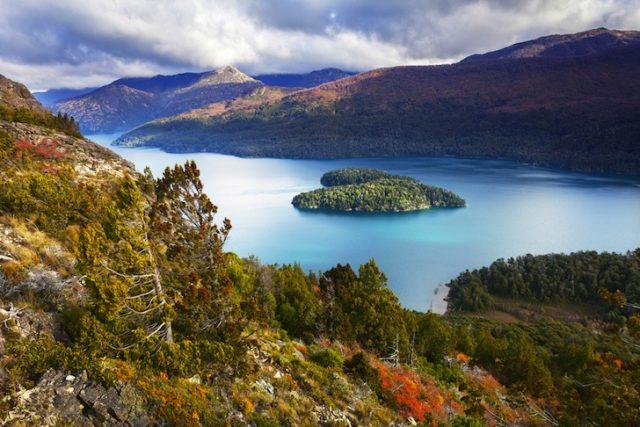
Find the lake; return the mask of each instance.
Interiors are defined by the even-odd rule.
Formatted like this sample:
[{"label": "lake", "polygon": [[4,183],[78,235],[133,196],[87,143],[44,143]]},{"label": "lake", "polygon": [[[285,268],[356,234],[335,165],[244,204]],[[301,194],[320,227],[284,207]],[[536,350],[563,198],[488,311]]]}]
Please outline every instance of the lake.
[{"label": "lake", "polygon": [[[265,263],[298,263],[307,270],[323,270],[340,263],[349,263],[355,267],[373,258],[388,276],[390,286],[405,307],[423,311],[428,310],[437,287],[465,270],[487,265],[496,259],[521,255],[590,250],[623,252],[640,246],[640,178],[589,175],[529,166],[508,161],[442,158],[392,158],[320,160],[248,159],[209,153],[171,154],[156,149],[111,147],[110,142],[120,135],[91,135],[91,139],[110,148],[142,169],[148,165],[156,176],[166,167],[192,159],[199,165],[206,191],[220,209],[221,216],[229,216],[233,225],[227,248],[242,256],[255,255]],[[320,176],[333,168],[356,167],[371,167],[407,176],[454,191],[466,199],[468,208],[380,214],[310,212],[296,210],[290,203],[295,194],[320,187]]]}]

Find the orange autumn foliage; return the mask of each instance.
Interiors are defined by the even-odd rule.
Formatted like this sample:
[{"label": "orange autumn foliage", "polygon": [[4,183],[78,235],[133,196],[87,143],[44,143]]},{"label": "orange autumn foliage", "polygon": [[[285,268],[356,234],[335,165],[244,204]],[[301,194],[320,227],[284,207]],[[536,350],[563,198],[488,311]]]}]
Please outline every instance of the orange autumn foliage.
[{"label": "orange autumn foliage", "polygon": [[460,352],[456,354],[456,360],[462,363],[467,363],[469,362],[471,358],[467,355],[461,352]]},{"label": "orange autumn foliage", "polygon": [[433,381],[424,381],[415,373],[401,367],[391,367],[381,362],[373,360],[373,365],[377,371],[383,393],[387,394],[401,413],[407,417],[411,417],[420,422],[428,418],[435,422],[439,421],[444,422],[451,413],[461,413],[461,408],[457,403],[452,401],[450,393],[439,389]]}]

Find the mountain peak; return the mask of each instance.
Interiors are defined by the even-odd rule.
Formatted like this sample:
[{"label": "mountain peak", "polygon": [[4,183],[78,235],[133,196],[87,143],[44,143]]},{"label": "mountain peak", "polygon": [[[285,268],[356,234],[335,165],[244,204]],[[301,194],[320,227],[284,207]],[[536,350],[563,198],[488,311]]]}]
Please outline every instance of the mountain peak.
[{"label": "mountain peak", "polygon": [[572,34],[551,35],[538,38],[533,40],[517,43],[502,49],[481,54],[476,54],[465,58],[460,62],[465,62],[536,57],[559,58],[576,57],[599,53],[612,48],[626,46],[631,44],[640,43],[640,32],[636,31],[611,30],[603,27]]},{"label": "mountain peak", "polygon": [[244,73],[235,67],[230,65],[227,65],[216,70],[204,73],[202,77],[193,85],[194,87],[234,83],[232,84],[247,83],[258,83],[255,79]]}]

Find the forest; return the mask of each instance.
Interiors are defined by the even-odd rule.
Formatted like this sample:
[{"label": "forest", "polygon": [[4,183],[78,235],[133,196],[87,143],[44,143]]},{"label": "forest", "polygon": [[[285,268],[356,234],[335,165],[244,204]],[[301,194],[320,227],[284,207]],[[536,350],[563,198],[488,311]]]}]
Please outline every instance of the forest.
[{"label": "forest", "polygon": [[599,253],[590,251],[567,254],[553,254],[538,256],[528,255],[506,260],[500,259],[490,265],[477,270],[464,272],[448,284],[450,308],[454,310],[469,310],[473,311],[491,309],[495,304],[495,297],[504,297],[540,303],[556,303],[561,302],[598,304],[606,301],[609,305],[608,315],[612,318],[634,312],[633,302],[640,302],[640,252],[624,254],[608,253]]},{"label": "forest", "polygon": [[321,183],[326,187],[296,195],[291,202],[294,206],[301,209],[311,209],[345,211],[380,212],[395,212],[410,211],[434,208],[446,208],[465,207],[464,199],[450,191],[434,186],[426,185],[415,179],[408,177],[393,175],[380,170],[363,168],[348,168],[325,173],[321,178]]}]

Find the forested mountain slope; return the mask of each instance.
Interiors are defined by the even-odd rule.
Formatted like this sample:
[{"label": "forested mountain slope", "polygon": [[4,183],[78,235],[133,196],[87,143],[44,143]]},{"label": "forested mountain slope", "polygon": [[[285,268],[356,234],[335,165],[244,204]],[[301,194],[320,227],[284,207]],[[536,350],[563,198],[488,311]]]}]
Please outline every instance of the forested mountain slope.
[{"label": "forested mountain slope", "polygon": [[495,157],[580,170],[635,174],[640,172],[640,107],[640,49],[635,37],[624,43],[614,43],[590,50],[584,55],[547,56],[470,61],[450,65],[398,67],[375,70],[274,99],[243,109],[219,109],[217,114],[181,116],[150,122],[122,136],[117,143],[125,145],[149,145],[176,152],[211,151],[244,156],[261,156],[303,158],[329,158],[363,156],[390,156],[413,155]]},{"label": "forested mountain slope", "polygon": [[275,74],[265,74],[253,76],[255,79],[260,81],[269,86],[299,88],[309,88],[318,86],[322,84],[337,80],[354,75],[357,73],[345,71],[335,68],[324,68],[326,69],[316,70],[308,73],[298,74],[287,73]]}]

